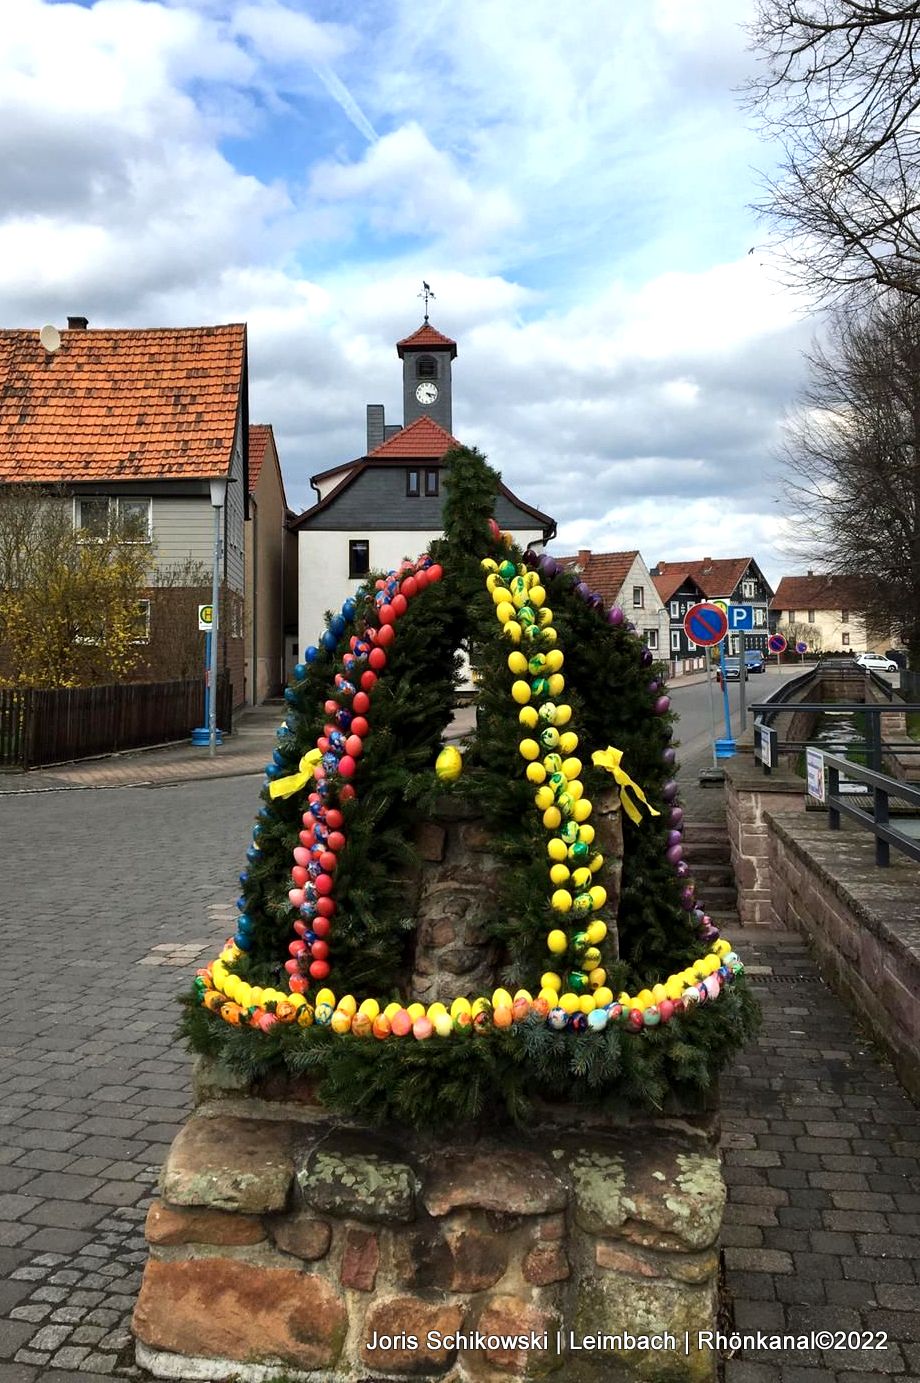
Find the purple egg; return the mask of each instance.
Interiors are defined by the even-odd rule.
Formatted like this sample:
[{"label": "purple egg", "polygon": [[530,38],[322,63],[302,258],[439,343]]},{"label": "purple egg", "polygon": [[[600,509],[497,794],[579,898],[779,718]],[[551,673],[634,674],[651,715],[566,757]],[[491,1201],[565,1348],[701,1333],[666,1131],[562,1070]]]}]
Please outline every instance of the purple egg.
[{"label": "purple egg", "polygon": [[588,603],[593,611],[598,612],[603,611],[604,605],[604,599],[599,593],[595,592],[591,596]]},{"label": "purple egg", "polygon": [[657,715],[663,715],[667,713],[670,707],[670,698],[666,696],[662,696],[657,698],[654,704],[654,713]]},{"label": "purple egg", "polygon": [[677,843],[668,847],[666,851],[666,858],[669,864],[675,866],[681,862],[683,853],[681,844]]},{"label": "purple egg", "polygon": [[541,574],[547,577],[553,577],[557,575],[559,570],[559,565],[555,559],[545,552],[537,559],[537,567]]},{"label": "purple egg", "polygon": [[700,936],[703,941],[709,944],[719,939],[720,934],[718,928],[711,926],[701,929]]},{"label": "purple egg", "polygon": [[675,749],[669,747],[664,750],[661,757],[664,765],[668,767],[672,767],[676,761],[676,753]]},{"label": "purple egg", "polygon": [[614,627],[622,625],[624,621],[623,610],[619,607],[613,604],[608,611],[607,618],[608,624]]},{"label": "purple egg", "polygon": [[680,826],[684,817],[683,809],[679,806],[672,806],[668,814],[668,821],[671,826],[676,827]]},{"label": "purple egg", "polygon": [[660,690],[661,684],[658,679],[654,679],[648,683],[648,690],[650,694],[654,695]]},{"label": "purple egg", "polygon": [[523,564],[532,570],[538,566],[539,559],[537,554],[531,548],[527,548],[523,554]]},{"label": "purple egg", "polygon": [[686,861],[682,860],[678,862],[675,868],[675,873],[677,877],[682,879],[688,877],[690,872],[689,864]]},{"label": "purple egg", "polygon": [[651,650],[646,646],[644,646],[641,652],[640,661],[642,667],[650,667],[654,661],[654,656]]},{"label": "purple egg", "polygon": [[592,594],[588,585],[583,581],[579,581],[574,588],[575,594],[579,596],[583,601],[587,601]]},{"label": "purple egg", "polygon": [[693,910],[695,898],[695,888],[692,883],[687,885],[682,890],[680,896],[681,906],[685,911],[690,912]]},{"label": "purple egg", "polygon": [[662,791],[662,797],[665,802],[672,803],[677,796],[679,789],[676,780],[670,780],[664,784]]},{"label": "purple egg", "polygon": [[675,845],[680,844],[682,840],[682,832],[676,829],[672,829],[667,832],[666,842],[668,847]]}]

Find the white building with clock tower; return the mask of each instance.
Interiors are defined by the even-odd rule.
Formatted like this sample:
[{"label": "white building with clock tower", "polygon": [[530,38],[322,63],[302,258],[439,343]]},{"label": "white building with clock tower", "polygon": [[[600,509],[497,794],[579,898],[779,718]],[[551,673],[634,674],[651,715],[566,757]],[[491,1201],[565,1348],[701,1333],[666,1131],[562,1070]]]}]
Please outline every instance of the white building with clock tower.
[{"label": "white building with clock tower", "polygon": [[[452,431],[452,363],[457,355],[457,343],[431,326],[427,318],[420,328],[396,344],[403,368],[403,424],[387,424],[383,405],[367,405],[367,454],[311,476],[318,501],[288,525],[298,536],[298,642],[285,649],[288,672],[322,630],[325,611],[336,611],[370,571],[392,569],[405,557],[417,557],[442,531],[441,513],[444,495],[441,480],[444,453],[459,444]],[[493,515],[501,527],[512,532],[518,545],[542,550],[555,534],[555,520],[524,502],[501,484]]]}]

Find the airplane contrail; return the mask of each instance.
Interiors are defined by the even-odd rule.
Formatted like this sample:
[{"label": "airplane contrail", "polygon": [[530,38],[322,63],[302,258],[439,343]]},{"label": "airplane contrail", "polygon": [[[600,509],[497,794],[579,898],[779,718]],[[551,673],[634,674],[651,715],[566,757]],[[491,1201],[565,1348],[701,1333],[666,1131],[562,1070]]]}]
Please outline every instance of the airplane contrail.
[{"label": "airplane contrail", "polygon": [[345,85],[327,64],[314,65],[314,70],[331,96],[340,106],[350,121],[365,137],[371,143],[378,142],[379,136]]}]

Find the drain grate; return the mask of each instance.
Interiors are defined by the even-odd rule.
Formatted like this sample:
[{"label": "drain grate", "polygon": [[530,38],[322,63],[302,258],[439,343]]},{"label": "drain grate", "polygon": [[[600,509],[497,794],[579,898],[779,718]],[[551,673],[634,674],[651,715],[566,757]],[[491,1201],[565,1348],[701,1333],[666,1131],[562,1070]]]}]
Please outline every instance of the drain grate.
[{"label": "drain grate", "polygon": [[820,976],[811,974],[793,975],[759,974],[751,977],[751,984],[775,985],[804,984],[820,985],[824,983]]}]

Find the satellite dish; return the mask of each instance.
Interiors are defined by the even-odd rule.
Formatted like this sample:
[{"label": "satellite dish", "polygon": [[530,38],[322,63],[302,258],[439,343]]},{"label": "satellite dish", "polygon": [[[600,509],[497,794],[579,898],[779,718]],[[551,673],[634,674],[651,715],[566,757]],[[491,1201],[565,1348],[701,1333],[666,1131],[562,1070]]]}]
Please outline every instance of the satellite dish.
[{"label": "satellite dish", "polygon": [[58,329],[53,325],[49,324],[42,327],[39,334],[39,338],[42,345],[49,354],[55,353],[61,347],[61,335]]}]

